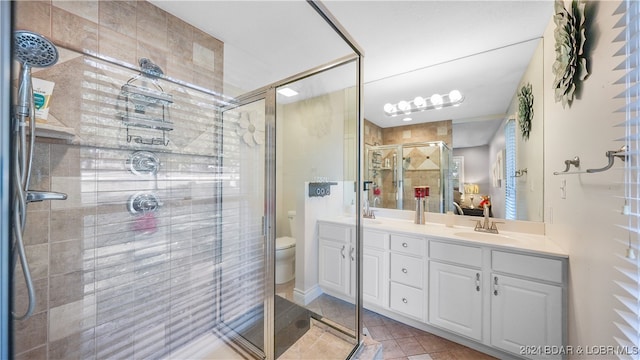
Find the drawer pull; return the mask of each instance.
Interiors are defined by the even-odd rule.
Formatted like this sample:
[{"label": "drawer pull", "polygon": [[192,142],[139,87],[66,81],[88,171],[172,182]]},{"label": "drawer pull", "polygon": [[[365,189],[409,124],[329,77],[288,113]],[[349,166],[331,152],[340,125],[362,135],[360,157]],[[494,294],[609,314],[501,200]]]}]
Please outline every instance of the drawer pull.
[{"label": "drawer pull", "polygon": [[497,296],[498,294],[498,278],[496,275],[494,278],[494,296]]},{"label": "drawer pull", "polygon": [[401,244],[403,245],[402,246],[405,248],[409,247],[407,246],[409,245],[405,242]]},{"label": "drawer pull", "polygon": [[476,273],[476,279],[475,283],[476,287],[476,291],[480,292],[480,274],[478,273]]},{"label": "drawer pull", "polygon": [[402,298],[402,302],[406,304],[408,303],[408,300],[406,298]]},{"label": "drawer pull", "polygon": [[344,252],[346,245],[343,245],[341,251],[341,255],[343,259],[345,258],[345,254]]},{"label": "drawer pull", "polygon": [[409,271],[405,268],[402,268],[402,272],[405,274],[409,273],[407,272]]}]

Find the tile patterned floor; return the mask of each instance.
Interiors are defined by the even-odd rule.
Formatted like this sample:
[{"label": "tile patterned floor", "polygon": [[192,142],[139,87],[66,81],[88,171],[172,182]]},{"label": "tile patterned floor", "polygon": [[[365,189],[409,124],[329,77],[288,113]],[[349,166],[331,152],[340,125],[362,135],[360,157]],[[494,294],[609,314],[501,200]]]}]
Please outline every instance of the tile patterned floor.
[{"label": "tile patterned floor", "polygon": [[384,359],[394,359],[399,360],[403,359],[414,360],[487,360],[495,358],[429,333],[404,324],[371,311],[365,309],[363,312],[363,324],[369,331],[372,338],[383,344],[383,355]]},{"label": "tile patterned floor", "polygon": [[[363,313],[363,326],[367,328],[371,337],[383,345],[383,359],[388,360],[489,360],[495,358],[480,352],[394,320],[364,308]],[[319,297],[306,307],[311,310],[336,322],[346,327],[353,329],[355,321],[353,313],[353,305],[325,294]],[[276,286],[276,293],[291,300],[293,296],[293,282]]]}]

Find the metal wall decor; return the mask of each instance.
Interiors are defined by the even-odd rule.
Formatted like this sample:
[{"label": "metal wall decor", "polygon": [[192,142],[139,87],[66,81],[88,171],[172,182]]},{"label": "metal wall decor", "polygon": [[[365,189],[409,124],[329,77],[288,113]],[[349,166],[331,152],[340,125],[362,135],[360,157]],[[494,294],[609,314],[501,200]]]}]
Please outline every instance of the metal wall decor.
[{"label": "metal wall decor", "polygon": [[554,20],[556,27],[554,32],[556,60],[553,65],[553,71],[555,78],[553,85],[556,102],[562,102],[563,108],[567,105],[570,106],[573,101],[577,86],[588,77],[587,60],[584,50],[584,46],[586,41],[585,28],[585,3],[579,0],[572,0],[570,9],[566,9],[563,0],[556,0]]},{"label": "metal wall decor", "polygon": [[517,94],[518,102],[518,113],[517,113],[519,125],[521,130],[523,139],[528,141],[531,128],[531,124],[533,116],[533,105],[534,97],[532,91],[532,85],[529,83],[521,87]]}]

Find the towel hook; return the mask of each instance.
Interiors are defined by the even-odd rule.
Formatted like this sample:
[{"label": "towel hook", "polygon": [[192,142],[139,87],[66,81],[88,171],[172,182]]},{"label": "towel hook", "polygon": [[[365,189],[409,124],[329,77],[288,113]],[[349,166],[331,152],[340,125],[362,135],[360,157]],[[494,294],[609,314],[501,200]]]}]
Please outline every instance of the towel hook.
[{"label": "towel hook", "polygon": [[577,156],[576,155],[573,159],[573,160],[564,160],[565,168],[562,172],[555,172],[552,174],[557,175],[558,175],[562,173],[567,173],[570,169],[571,165],[576,166],[574,167],[579,168],[580,164],[580,158]]}]

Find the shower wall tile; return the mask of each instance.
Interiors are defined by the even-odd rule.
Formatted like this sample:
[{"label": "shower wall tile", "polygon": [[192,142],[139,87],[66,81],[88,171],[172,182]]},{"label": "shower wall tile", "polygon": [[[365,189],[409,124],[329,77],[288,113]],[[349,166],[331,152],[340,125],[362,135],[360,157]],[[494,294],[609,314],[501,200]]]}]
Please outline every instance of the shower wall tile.
[{"label": "shower wall tile", "polygon": [[[154,44],[163,50],[167,50],[167,13],[159,8],[146,1],[137,1],[136,14],[137,36],[139,40],[144,39],[146,42]],[[151,57],[152,60],[157,63],[155,58]]]},{"label": "shower wall tile", "polygon": [[[135,45],[135,39],[125,35],[133,33],[125,33],[125,34],[106,28],[101,28],[99,35],[99,50],[101,54],[125,62],[134,66],[138,66],[138,60],[136,54],[137,48]],[[115,1],[111,3],[119,3]]]},{"label": "shower wall tile", "polygon": [[193,60],[193,40],[195,28],[177,17],[167,13],[167,33],[168,37],[167,40],[168,50],[174,54],[180,54],[180,58],[184,61],[189,61]]},{"label": "shower wall tile", "polygon": [[29,319],[14,322],[14,352],[17,354],[30,350],[47,342],[47,312],[43,312],[32,315]]},{"label": "shower wall tile", "polygon": [[106,29],[118,32],[118,33],[130,36],[135,36],[137,27],[136,24],[136,13],[137,1],[99,1],[99,23],[101,26],[101,31]]},{"label": "shower wall tile", "polygon": [[98,27],[96,23],[79,16],[73,14],[54,6],[52,9],[52,39],[63,46],[81,50],[90,53],[98,53]]},{"label": "shower wall tile", "polygon": [[47,345],[43,345],[36,348],[16,355],[14,359],[17,360],[39,360],[46,359],[47,357]]},{"label": "shower wall tile", "polygon": [[15,14],[15,28],[21,30],[29,30],[43,35],[49,38],[51,37],[51,1],[20,0],[15,2],[16,9]]},{"label": "shower wall tile", "polygon": [[58,275],[50,277],[49,302],[49,306],[52,308],[75,302],[82,299],[85,295],[84,278],[82,271],[77,271],[75,272],[69,273],[62,275]]},{"label": "shower wall tile", "polygon": [[84,0],[80,1],[58,0],[52,0],[52,4],[53,6],[67,11],[71,13],[87,20],[94,23],[98,22],[98,0]]},{"label": "shower wall tile", "polygon": [[91,204],[86,203],[92,199],[83,198],[82,187],[82,179],[76,176],[69,177],[53,176],[51,178],[51,186],[55,191],[67,194],[67,199],[63,201],[51,201],[51,210],[66,210],[83,207],[91,205]]},{"label": "shower wall tile", "polygon": [[[24,314],[28,307],[28,298],[27,289],[24,280],[21,267],[17,266],[15,274],[17,278],[13,286],[14,292],[14,299],[13,303],[14,307],[13,311],[18,314]],[[36,299],[36,305],[34,311],[36,313],[45,312],[48,308],[48,279],[44,278],[45,279],[34,280],[33,282]]]},{"label": "shower wall tile", "polygon": [[45,244],[48,242],[49,234],[49,211],[28,211],[27,216],[27,222],[24,231],[23,239],[25,245],[32,245]]},{"label": "shower wall tile", "polygon": [[25,249],[30,270],[31,271],[31,275],[34,280],[39,279],[46,278],[48,275],[48,266],[49,244],[41,244],[39,245],[25,246]]},{"label": "shower wall tile", "polygon": [[95,330],[92,328],[81,332],[73,334],[58,340],[51,342],[49,346],[49,359],[79,360],[95,358]]},{"label": "shower wall tile", "polygon": [[75,146],[71,146],[64,144],[52,144],[50,148],[51,168],[51,176],[61,176],[65,177],[74,176],[80,176],[82,170],[81,151],[79,147]]},{"label": "shower wall tile", "polygon": [[52,242],[57,242],[71,240],[79,240],[84,238],[85,222],[85,217],[90,216],[90,215],[86,213],[89,209],[68,209],[66,210],[52,210],[50,214],[51,218],[51,227],[49,240]]},{"label": "shower wall tile", "polygon": [[30,189],[49,191],[50,189],[50,148],[49,144],[43,143],[36,143],[34,151],[32,166],[32,171],[30,183]]},{"label": "shower wall tile", "polygon": [[52,342],[94,327],[96,323],[96,299],[94,295],[89,295],[80,300],[50,309],[50,319],[48,328],[49,334],[49,341]]}]

